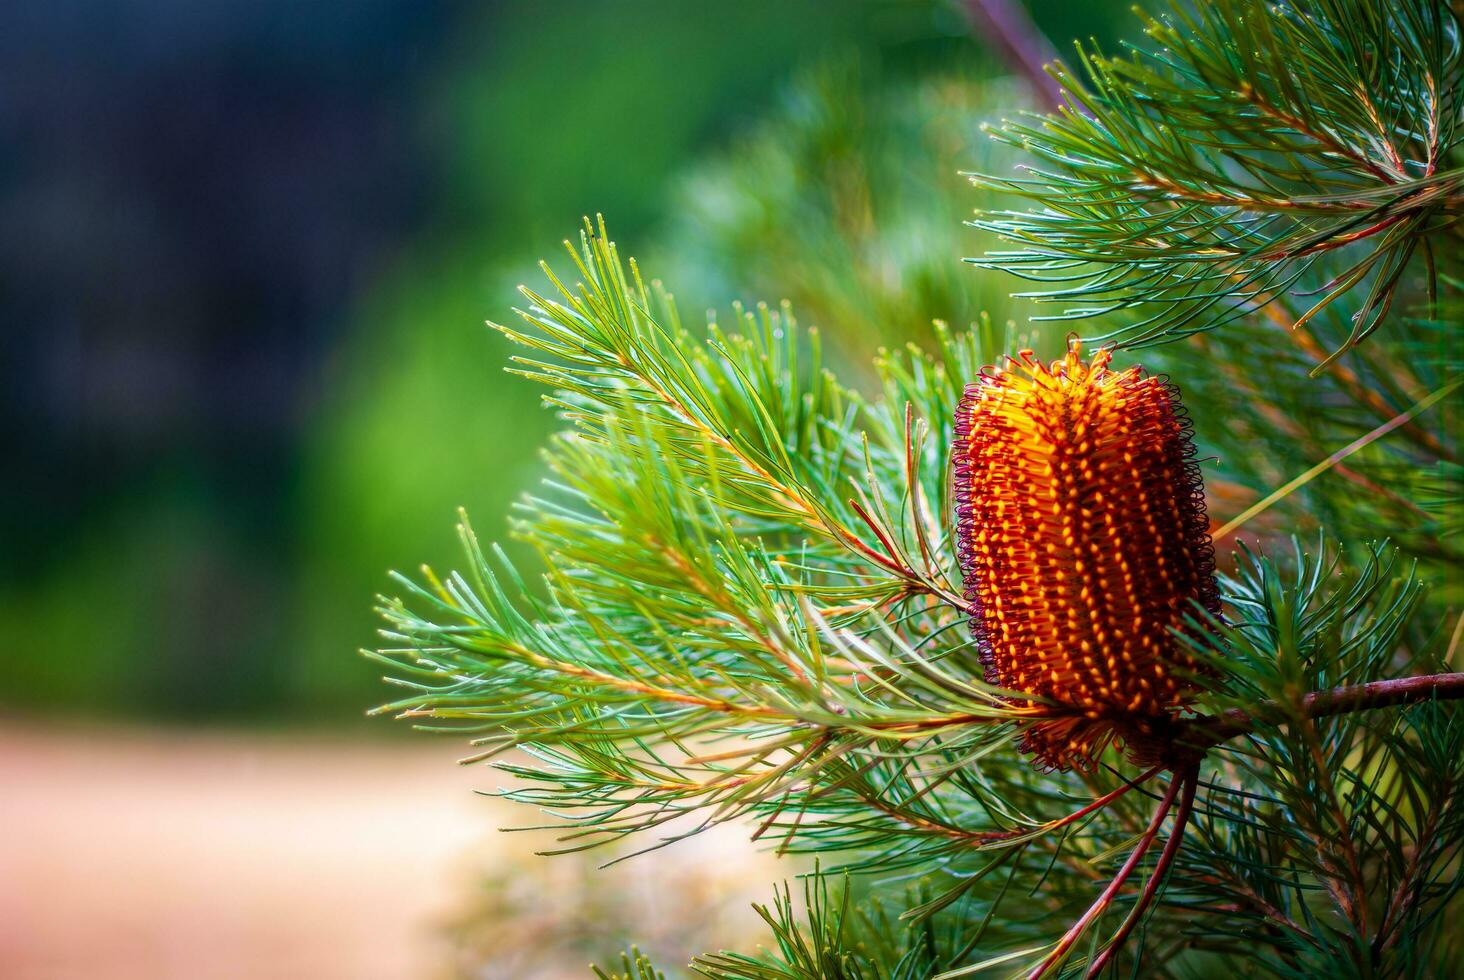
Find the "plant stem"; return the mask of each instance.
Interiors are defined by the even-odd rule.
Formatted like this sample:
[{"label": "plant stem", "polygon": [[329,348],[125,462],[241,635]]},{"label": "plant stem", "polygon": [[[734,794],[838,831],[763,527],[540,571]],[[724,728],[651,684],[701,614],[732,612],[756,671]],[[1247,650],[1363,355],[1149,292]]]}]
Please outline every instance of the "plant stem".
[{"label": "plant stem", "polygon": [[1023,5],[1017,0],[965,0],[964,6],[972,23],[973,33],[988,44],[1012,69],[1021,75],[1044,109],[1054,111],[1066,104],[1062,86],[1046,71],[1046,65],[1057,60],[1057,54],[1051,43],[1036,25]]},{"label": "plant stem", "polygon": [[[1312,719],[1357,711],[1429,701],[1464,698],[1464,672],[1453,672],[1376,681],[1309,693],[1300,700],[1301,716]],[[1186,747],[1203,749],[1250,732],[1258,725],[1268,722],[1283,722],[1294,716],[1294,710],[1277,702],[1264,702],[1250,709],[1231,709],[1218,716],[1209,716],[1192,721],[1192,736],[1180,740]]]},{"label": "plant stem", "polygon": [[1118,931],[1111,939],[1106,949],[1091,962],[1086,973],[1086,977],[1098,977],[1117,954],[1156,896],[1168,870],[1182,846],[1184,832],[1190,817],[1199,778],[1198,763],[1182,774],[1183,788],[1172,831],[1143,891]]},{"label": "plant stem", "polygon": [[1172,780],[1149,825],[1124,864],[1100,895],[1080,918],[1071,926],[1044,960],[1028,974],[1027,980],[1039,980],[1062,961],[1089,926],[1104,912],[1150,848],[1163,823],[1173,807],[1176,795],[1185,779],[1177,774]]},{"label": "plant stem", "polygon": [[1456,379],[1418,402],[1414,406],[1334,453],[1258,502],[1214,532],[1212,538],[1217,540],[1226,537],[1252,518],[1259,514],[1324,472],[1394,430],[1408,423],[1415,417],[1464,385],[1464,379]]}]

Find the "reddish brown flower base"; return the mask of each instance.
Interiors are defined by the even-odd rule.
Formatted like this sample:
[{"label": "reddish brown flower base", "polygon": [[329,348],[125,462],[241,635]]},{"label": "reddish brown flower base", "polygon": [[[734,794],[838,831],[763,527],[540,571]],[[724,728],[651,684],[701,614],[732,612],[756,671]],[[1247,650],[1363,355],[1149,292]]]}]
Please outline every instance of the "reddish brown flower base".
[{"label": "reddish brown flower base", "polygon": [[1175,387],[1136,368],[1109,371],[1110,352],[1099,351],[1085,364],[1074,342],[1064,358],[1047,365],[1024,351],[1004,369],[989,369],[966,389],[957,411],[954,462],[959,554],[981,658],[992,684],[1037,697],[1028,703],[1044,717],[1021,725],[1023,746],[1046,769],[1091,769],[1105,745],[1118,738],[1143,762],[1154,762],[1174,716],[1193,692],[1188,680],[1199,667],[1177,644],[1171,634],[1198,605],[1217,614],[1219,603],[1201,481],[1187,420]]}]

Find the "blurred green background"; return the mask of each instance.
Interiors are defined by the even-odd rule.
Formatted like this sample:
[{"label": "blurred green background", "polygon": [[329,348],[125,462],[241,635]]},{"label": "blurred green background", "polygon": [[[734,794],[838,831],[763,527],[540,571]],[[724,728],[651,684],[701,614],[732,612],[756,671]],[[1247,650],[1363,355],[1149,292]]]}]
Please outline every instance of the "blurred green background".
[{"label": "blurred green background", "polygon": [[[877,349],[924,337],[934,317],[962,326],[985,314],[1030,333],[1008,281],[961,265],[987,244],[962,223],[982,200],[957,171],[1010,168],[979,125],[1020,110],[1033,97],[956,0],[743,0],[719,6],[675,0],[364,0],[308,5],[279,0],[49,0],[0,13],[0,453],[0,780],[0,902],[14,928],[0,930],[0,975],[7,977],[575,977],[633,941],[674,963],[713,946],[751,947],[765,935],[750,907],[784,871],[737,827],[604,872],[600,854],[543,860],[543,835],[495,833],[536,821],[533,813],[477,795],[501,781],[480,767],[454,768],[459,741],[403,738],[411,729],[364,713],[392,694],[358,649],[374,642],[373,595],[389,587],[387,569],[454,563],[456,510],[465,506],[481,536],[505,540],[512,501],[539,480],[538,449],[556,424],[535,386],[504,373],[510,346],[483,322],[510,318],[518,282],[535,283],[585,216],[603,212],[623,249],[676,291],[688,323],[709,305],[789,299],[851,383],[865,383]],[[1115,0],[1055,0],[1032,8],[1048,36],[1113,38],[1133,24]]]},{"label": "blurred green background", "polygon": [[[958,262],[981,246],[960,223],[978,201],[956,171],[1006,166],[976,129],[978,121],[1011,113],[1030,97],[971,28],[959,3],[912,0],[746,0],[717,6],[664,0],[479,4],[369,0],[341,5],[143,0],[106,4],[65,0],[15,10],[0,37],[0,214],[0,303],[5,315],[5,505],[0,523],[0,706],[11,715],[363,725],[362,709],[384,697],[375,668],[352,652],[372,641],[371,600],[389,568],[452,563],[455,507],[466,506],[483,535],[501,538],[510,502],[536,479],[536,450],[553,424],[533,389],[502,372],[509,346],[482,324],[511,315],[515,286],[589,214],[604,212],[622,246],[674,287],[687,312],[737,299],[789,299],[855,365],[883,345],[921,336],[931,319],[1020,318],[1007,289]],[[1108,40],[1131,27],[1115,2],[1034,3],[1033,15],[1064,51],[1073,36]],[[910,172],[910,147],[930,166]]]}]

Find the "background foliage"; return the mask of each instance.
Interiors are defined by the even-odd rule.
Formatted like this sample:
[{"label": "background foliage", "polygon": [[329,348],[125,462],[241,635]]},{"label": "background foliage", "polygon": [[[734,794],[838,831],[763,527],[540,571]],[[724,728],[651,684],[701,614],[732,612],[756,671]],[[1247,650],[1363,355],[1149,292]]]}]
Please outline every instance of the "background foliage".
[{"label": "background foliage", "polygon": [[[9,93],[0,106],[6,142],[0,244],[3,265],[5,446],[14,464],[0,523],[0,610],[9,626],[0,667],[0,702],[8,711],[44,715],[286,720],[352,725],[378,685],[371,666],[345,655],[371,638],[360,600],[382,586],[382,568],[451,554],[454,508],[470,504],[484,530],[499,537],[509,501],[537,478],[536,450],[551,424],[531,387],[499,374],[504,348],[481,324],[503,316],[514,286],[584,214],[605,209],[623,233],[643,236],[679,220],[673,188],[689,170],[737,145],[785,100],[790,78],[834,56],[904,79],[932,65],[981,75],[992,70],[953,7],[923,0],[796,4],[753,2],[706,15],[666,0],[541,5],[377,2],[309,13],[284,3],[178,5],[155,0],[96,6],[83,0],[17,11],[2,39]],[[1112,4],[1061,3],[1038,16],[1106,37]],[[693,296],[691,308],[731,297],[719,283]]]}]

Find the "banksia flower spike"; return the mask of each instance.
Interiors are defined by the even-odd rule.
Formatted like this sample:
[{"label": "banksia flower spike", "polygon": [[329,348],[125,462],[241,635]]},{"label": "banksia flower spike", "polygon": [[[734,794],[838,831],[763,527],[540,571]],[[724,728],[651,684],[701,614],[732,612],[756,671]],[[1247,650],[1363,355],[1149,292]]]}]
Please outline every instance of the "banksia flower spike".
[{"label": "banksia flower spike", "polygon": [[[1116,740],[1148,771],[1104,799],[1110,799],[1170,768],[1175,774],[1143,834],[1114,878],[1028,977],[1040,978],[1061,963],[1087,928],[1100,917],[1157,839],[1171,811],[1176,816],[1152,873],[1127,920],[1089,965],[1088,976],[1097,975],[1115,956],[1177,855],[1198,782],[1198,753],[1174,744],[1199,665],[1176,641],[1174,633],[1198,607],[1218,614],[1219,599],[1201,481],[1189,428],[1176,387],[1135,367],[1111,372],[1109,350],[1100,350],[1085,363],[1075,340],[1063,358],[1046,365],[1026,352],[968,385],[958,407],[953,454],[959,555],[974,632],[989,681],[1008,690],[1033,713],[1018,724],[1023,748],[1044,768],[1091,770],[1105,747]],[[1102,804],[1096,802],[1053,826],[1065,824]]]},{"label": "banksia flower spike", "polygon": [[967,387],[957,412],[954,463],[959,555],[979,650],[990,683],[1030,696],[1035,718],[1021,723],[1022,744],[1045,769],[1091,769],[1103,747],[1118,738],[1138,763],[1161,764],[1176,711],[1188,701],[1197,665],[1172,636],[1197,605],[1215,614],[1219,605],[1203,492],[1187,419],[1174,386],[1135,367],[1112,372],[1109,351],[1101,349],[1085,363],[1075,340],[1063,358],[1047,365],[1025,350],[1004,369],[989,369]]}]

